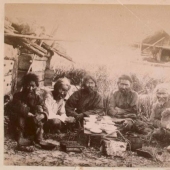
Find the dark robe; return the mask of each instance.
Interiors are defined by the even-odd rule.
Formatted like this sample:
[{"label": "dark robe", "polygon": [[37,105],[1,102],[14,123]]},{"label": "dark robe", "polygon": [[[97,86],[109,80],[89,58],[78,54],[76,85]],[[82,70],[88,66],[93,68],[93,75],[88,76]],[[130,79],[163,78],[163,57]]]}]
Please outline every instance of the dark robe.
[{"label": "dark robe", "polygon": [[137,114],[137,108],[138,98],[138,94],[134,91],[133,90],[129,91],[127,95],[124,95],[118,90],[116,91],[112,94],[111,94],[110,98],[108,111],[108,115],[113,116],[113,117],[116,116],[117,112],[115,109],[117,107],[122,109],[126,111],[127,114],[131,113],[132,114]]},{"label": "dark robe", "polygon": [[[130,120],[132,121],[131,127],[127,129],[126,128],[122,126],[122,129],[125,131],[131,131],[139,133],[146,134],[150,132],[151,131],[150,127],[148,127],[147,123],[144,122],[139,119],[137,113],[138,95],[135,91],[131,90],[125,95],[123,94],[118,90],[111,94],[110,98],[108,111],[108,115],[112,117]],[[122,114],[118,114],[116,107],[121,109],[125,112]]]},{"label": "dark robe", "polygon": [[72,95],[67,101],[65,106],[66,110],[66,112],[67,116],[71,116],[76,117],[78,114],[83,113],[84,113],[85,116],[87,116],[91,114],[98,114],[103,113],[103,102],[102,98],[99,93],[95,91],[91,93],[87,93],[84,89],[79,89],[81,90],[77,91],[74,93]]},{"label": "dark robe", "polygon": [[39,111],[40,106],[43,110],[43,111],[44,114],[47,120],[48,116],[48,112],[44,102],[43,99],[41,99],[39,95],[35,93],[35,94],[30,95],[26,95],[23,91],[21,92],[17,92],[19,93],[14,94],[13,100],[11,104],[11,107],[12,111],[16,113],[22,117],[27,117],[29,112],[33,114],[34,114],[38,111]]},{"label": "dark robe", "polygon": [[[9,105],[11,112],[10,116],[11,122],[16,129],[17,135],[17,140],[26,135],[27,136],[32,135],[34,136],[36,140],[42,140],[43,134],[43,126],[44,122],[48,119],[48,112],[45,106],[43,99],[41,99],[39,95],[35,93],[30,94],[32,95],[28,95],[23,91],[22,91],[15,94],[14,95],[12,102]],[[33,114],[34,115],[39,112],[45,115],[45,119],[44,119],[40,122],[38,124],[35,121],[34,117],[29,117],[28,114],[29,112]]]}]

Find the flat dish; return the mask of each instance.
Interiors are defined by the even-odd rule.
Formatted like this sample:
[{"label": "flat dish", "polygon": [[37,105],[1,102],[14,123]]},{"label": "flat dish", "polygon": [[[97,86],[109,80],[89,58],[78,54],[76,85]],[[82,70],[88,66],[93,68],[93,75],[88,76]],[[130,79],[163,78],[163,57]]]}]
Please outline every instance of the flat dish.
[{"label": "flat dish", "polygon": [[90,121],[90,118],[88,117],[84,117],[85,122],[86,121]]},{"label": "flat dish", "polygon": [[90,129],[90,132],[98,134],[103,132],[102,131],[101,129],[100,129],[99,129],[94,128]]},{"label": "flat dish", "polygon": [[84,125],[84,128],[88,130],[92,129],[93,127],[90,125]]}]

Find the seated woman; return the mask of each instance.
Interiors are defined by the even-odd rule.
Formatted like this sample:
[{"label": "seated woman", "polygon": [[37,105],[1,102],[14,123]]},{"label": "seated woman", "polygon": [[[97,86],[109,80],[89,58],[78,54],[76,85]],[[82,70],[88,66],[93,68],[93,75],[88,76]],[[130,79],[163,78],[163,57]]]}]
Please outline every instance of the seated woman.
[{"label": "seated woman", "polygon": [[102,98],[98,92],[97,91],[97,87],[96,80],[91,76],[86,76],[83,81],[81,89],[73,93],[70,98],[66,101],[66,103],[65,107],[67,116],[71,116],[75,118],[76,120],[76,122],[80,122],[82,126],[83,122],[83,118],[88,116],[92,114],[103,114],[103,102]]},{"label": "seated woman", "polygon": [[69,80],[66,78],[59,78],[56,82],[54,86],[54,90],[53,91],[48,93],[45,100],[45,104],[49,113],[48,121],[44,124],[44,129],[46,133],[50,131],[50,132],[55,133],[60,131],[64,126],[65,125],[69,123],[74,123],[74,118],[67,117],[65,111],[65,102],[64,100],[71,86]]},{"label": "seated woman", "polygon": [[[170,90],[168,85],[164,84],[161,84],[156,87],[155,91],[157,99],[157,101],[153,106],[150,118],[150,120],[155,128],[153,133],[153,137],[155,137],[157,139],[164,139],[162,138],[166,137],[170,139],[170,130],[169,126],[167,129],[167,123],[170,119],[169,120],[170,110]],[[169,127],[169,131],[168,129]]]}]

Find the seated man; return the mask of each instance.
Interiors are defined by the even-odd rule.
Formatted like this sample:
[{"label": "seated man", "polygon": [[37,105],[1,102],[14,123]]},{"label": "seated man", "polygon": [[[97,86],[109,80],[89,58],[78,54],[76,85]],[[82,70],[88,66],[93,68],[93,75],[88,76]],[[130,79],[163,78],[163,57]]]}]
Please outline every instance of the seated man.
[{"label": "seated man", "polygon": [[157,86],[155,90],[157,99],[157,101],[153,106],[152,112],[151,113],[150,120],[153,125],[155,128],[153,133],[153,137],[158,138],[156,139],[161,139],[165,137],[166,135],[169,139],[170,137],[170,131],[166,130],[170,128],[166,126],[170,123],[169,122],[170,108],[170,93],[168,85],[164,84],[161,84]]},{"label": "seated man", "polygon": [[103,114],[103,102],[102,98],[97,91],[97,87],[96,80],[91,76],[86,76],[83,81],[81,89],[73,93],[69,99],[67,101],[65,107],[67,116],[71,116],[75,118],[77,122],[80,122],[82,126],[83,122],[83,118],[93,114]]},{"label": "seated man", "polygon": [[65,102],[64,100],[71,86],[69,80],[66,78],[59,78],[56,82],[54,86],[54,90],[52,92],[48,93],[45,100],[45,104],[49,113],[49,117],[47,122],[44,124],[44,128],[45,132],[59,132],[59,129],[60,131],[62,127],[63,129],[64,124],[71,123],[73,123],[75,119],[71,117],[67,117],[65,111]]},{"label": "seated man", "polygon": [[14,94],[12,102],[10,103],[11,115],[11,121],[14,123],[17,130],[17,137],[18,149],[21,149],[27,151],[32,150],[32,149],[22,146],[33,142],[29,141],[31,140],[26,140],[25,136],[26,137],[32,137],[33,135],[33,141],[38,144],[42,141],[43,137],[43,125],[45,121],[47,121],[48,117],[48,113],[43,101],[40,97],[36,92],[36,88],[39,86],[39,82],[38,77],[34,74],[28,74],[23,77],[22,82],[22,91],[18,92]]},{"label": "seated man", "polygon": [[108,109],[108,115],[114,118],[119,118],[124,119],[124,122],[121,128],[122,128],[122,131],[136,131],[140,133],[148,133],[146,132],[145,131],[145,124],[141,121],[137,120],[137,112],[138,94],[134,91],[132,89],[132,79],[127,75],[123,75],[121,76],[120,76],[117,83],[118,87],[118,90],[117,90],[110,95],[110,99]]}]

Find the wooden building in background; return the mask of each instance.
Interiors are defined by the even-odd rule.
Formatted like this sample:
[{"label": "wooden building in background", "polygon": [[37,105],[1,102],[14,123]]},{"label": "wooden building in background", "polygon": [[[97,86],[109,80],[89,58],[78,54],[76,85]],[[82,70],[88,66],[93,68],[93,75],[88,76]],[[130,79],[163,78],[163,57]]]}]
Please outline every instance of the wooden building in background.
[{"label": "wooden building in background", "polygon": [[[61,50],[61,48],[59,48],[55,47],[56,42],[55,41],[57,40],[50,37],[44,36],[28,35],[24,34],[24,36],[20,31],[20,29],[16,29],[16,25],[7,21],[5,22],[4,37],[4,95],[13,95],[13,93],[20,90],[21,88],[21,81],[22,77],[28,73],[34,73],[39,76],[40,86],[48,85],[52,85],[52,80],[54,72],[54,71],[50,69],[50,62],[55,53],[56,53],[58,57],[62,57],[72,62],[72,59],[66,54],[65,50]],[[48,83],[45,83],[45,79],[48,79]]]},{"label": "wooden building in background", "polygon": [[150,56],[154,58],[156,60],[154,61],[162,62],[160,61],[169,62],[170,60],[170,35],[166,32],[164,30],[160,30],[160,31],[154,33],[154,34],[147,37],[142,41],[141,46],[141,55],[146,56]]}]

